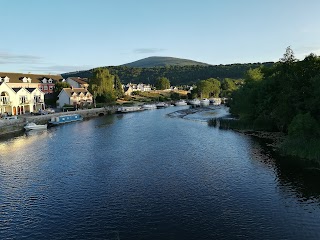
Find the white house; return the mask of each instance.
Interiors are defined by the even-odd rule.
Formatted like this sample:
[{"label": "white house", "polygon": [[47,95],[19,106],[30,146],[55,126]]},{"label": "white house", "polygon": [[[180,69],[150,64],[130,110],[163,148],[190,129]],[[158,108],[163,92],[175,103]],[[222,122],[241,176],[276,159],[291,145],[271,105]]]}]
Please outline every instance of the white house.
[{"label": "white house", "polygon": [[23,114],[27,112],[34,112],[40,109],[45,109],[44,98],[44,93],[37,88],[29,88],[21,87],[13,88],[9,86],[6,82],[0,82],[0,113],[1,115],[5,113],[15,115],[19,115]]},{"label": "white house", "polygon": [[59,94],[58,97],[57,103],[57,107],[61,108],[65,105],[72,105],[76,107],[81,107],[91,105],[93,101],[93,97],[91,93],[85,88],[76,88],[70,87],[72,88],[63,88]]}]

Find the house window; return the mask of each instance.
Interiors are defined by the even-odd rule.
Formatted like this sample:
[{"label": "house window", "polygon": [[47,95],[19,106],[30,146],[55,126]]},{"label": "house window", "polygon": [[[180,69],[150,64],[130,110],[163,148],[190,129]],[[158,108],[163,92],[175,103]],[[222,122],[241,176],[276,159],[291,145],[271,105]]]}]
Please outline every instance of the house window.
[{"label": "house window", "polygon": [[53,86],[50,86],[49,89],[52,90],[53,90]]},{"label": "house window", "polygon": [[44,90],[48,90],[48,86],[44,86]]},{"label": "house window", "polygon": [[25,96],[20,96],[19,99],[19,103],[21,104],[25,104],[27,99],[27,97]]}]

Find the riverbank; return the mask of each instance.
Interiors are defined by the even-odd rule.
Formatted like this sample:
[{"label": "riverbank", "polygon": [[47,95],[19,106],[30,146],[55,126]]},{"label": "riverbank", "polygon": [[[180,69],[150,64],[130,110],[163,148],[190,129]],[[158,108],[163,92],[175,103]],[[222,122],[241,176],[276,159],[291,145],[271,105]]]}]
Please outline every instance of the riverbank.
[{"label": "riverbank", "polygon": [[48,122],[52,117],[56,117],[58,116],[75,114],[75,113],[79,114],[84,118],[91,118],[115,113],[117,108],[114,106],[109,107],[99,108],[80,110],[66,112],[62,112],[50,114],[42,115],[31,115],[27,114],[18,116],[18,119],[6,120],[0,120],[0,134],[1,136],[15,133],[20,132],[24,130],[24,125],[28,122],[33,122],[37,124],[44,124]]},{"label": "riverbank", "polygon": [[257,122],[253,123],[251,122],[238,120],[227,116],[226,117],[222,117],[211,118],[208,122],[209,126],[217,127],[221,129],[237,131],[237,132],[267,140],[267,145],[272,148],[272,150],[277,152],[284,156],[288,156],[295,157],[309,161],[315,161],[320,163],[320,151],[319,147],[320,141],[317,139],[305,139],[301,137],[296,138],[292,139],[286,134],[282,132],[274,131],[275,127],[267,122]]}]

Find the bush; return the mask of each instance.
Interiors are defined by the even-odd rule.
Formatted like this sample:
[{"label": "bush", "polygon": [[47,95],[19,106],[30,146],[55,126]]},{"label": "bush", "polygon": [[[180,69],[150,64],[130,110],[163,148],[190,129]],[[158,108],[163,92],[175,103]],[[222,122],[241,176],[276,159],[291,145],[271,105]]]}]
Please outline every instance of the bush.
[{"label": "bush", "polygon": [[294,138],[298,137],[299,138],[316,138],[320,136],[320,129],[319,125],[316,120],[312,117],[310,113],[305,113],[307,114],[299,114],[295,116],[289,125],[288,130],[289,137]]}]

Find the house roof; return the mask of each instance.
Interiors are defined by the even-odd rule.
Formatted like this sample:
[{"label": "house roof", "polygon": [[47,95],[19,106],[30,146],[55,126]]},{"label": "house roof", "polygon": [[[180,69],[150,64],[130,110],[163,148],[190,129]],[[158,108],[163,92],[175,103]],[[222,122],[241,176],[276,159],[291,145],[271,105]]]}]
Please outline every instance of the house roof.
[{"label": "house roof", "polygon": [[30,74],[20,73],[16,73],[0,72],[0,77],[4,78],[6,76],[10,78],[9,83],[22,83],[23,81],[22,82],[23,77],[30,78],[31,78],[31,83],[42,83],[42,80],[43,78],[50,79],[50,78],[55,81],[59,81],[59,80],[63,79],[61,75],[56,75],[38,74]]},{"label": "house roof", "polygon": [[30,93],[34,91],[36,88],[26,88]]},{"label": "house roof", "polygon": [[77,93],[78,94],[82,92],[83,93],[85,94],[90,91],[86,90],[88,89],[82,88],[63,88],[63,90],[67,93],[69,97],[71,97],[73,93]]},{"label": "house roof", "polygon": [[68,77],[71,79],[76,82],[80,84],[88,84],[88,81],[87,83],[88,79],[87,78],[73,77]]},{"label": "house roof", "polygon": [[13,91],[18,92],[21,88],[22,87],[18,88],[12,88],[12,90],[15,90]]}]

